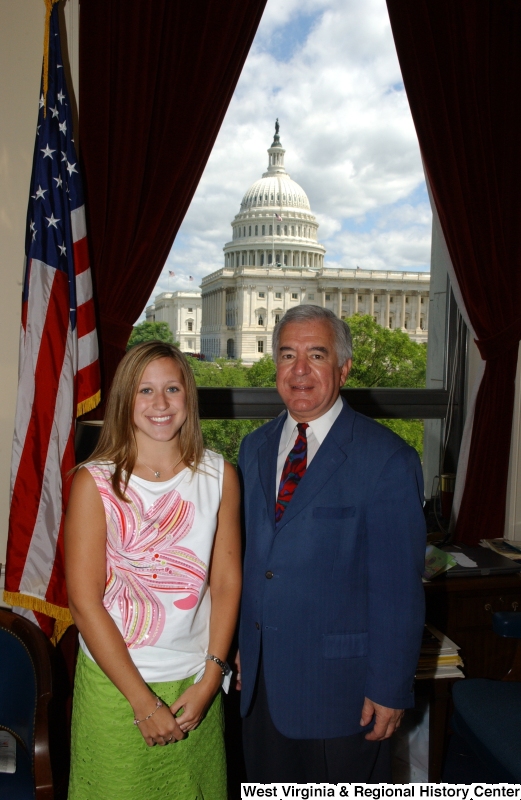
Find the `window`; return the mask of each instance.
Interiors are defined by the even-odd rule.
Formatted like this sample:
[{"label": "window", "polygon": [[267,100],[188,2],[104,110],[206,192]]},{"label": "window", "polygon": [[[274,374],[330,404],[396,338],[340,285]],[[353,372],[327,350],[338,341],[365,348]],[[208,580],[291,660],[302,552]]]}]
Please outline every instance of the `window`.
[{"label": "window", "polygon": [[260,353],[264,353],[264,341],[262,340],[258,340],[257,345],[257,351]]},{"label": "window", "polygon": [[408,323],[407,318],[404,322],[404,327],[406,331],[408,328]]},{"label": "window", "polygon": [[394,298],[392,295],[390,298],[390,303],[394,303]]},{"label": "window", "polygon": [[265,254],[261,253],[260,258],[260,266],[263,266],[264,264],[264,255]]},{"label": "window", "polygon": [[237,233],[239,239],[241,236],[241,229],[240,226],[237,230]]},{"label": "window", "polygon": [[288,258],[287,254],[284,254],[284,265],[286,265],[287,267],[288,262]]},{"label": "window", "polygon": [[362,296],[360,295],[358,295],[358,301],[361,302],[362,300]]},{"label": "window", "polygon": [[265,225],[262,225],[262,234],[264,237],[265,233]]},{"label": "window", "polygon": [[278,237],[280,235],[281,227],[280,225],[277,225],[277,233]]},{"label": "window", "polygon": [[389,321],[389,329],[392,329],[393,327],[393,320],[390,316]]},{"label": "window", "polygon": [[284,227],[284,235],[288,236],[288,227],[286,224]]},{"label": "window", "polygon": [[193,323],[192,321],[188,321],[187,324],[187,328],[189,332],[193,331]]},{"label": "window", "polygon": [[292,293],[291,295],[291,299],[294,300],[298,300],[298,293]]},{"label": "window", "polygon": [[409,297],[406,296],[405,301],[408,305],[409,302]]},{"label": "window", "polygon": [[281,299],[282,297],[282,293],[280,292],[276,292],[275,294],[275,298],[277,299]]},{"label": "window", "polygon": [[301,234],[301,226],[298,226],[298,235],[300,238]]},{"label": "window", "polygon": [[256,225],[255,228],[255,236],[259,235],[258,234],[258,225]]},{"label": "window", "polygon": [[276,314],[275,315],[275,324],[278,324],[280,320],[280,314],[278,313]]},{"label": "window", "polygon": [[379,297],[375,295],[374,298],[374,302],[379,302],[378,298]]},{"label": "window", "polygon": [[188,311],[189,313],[193,313],[193,308],[190,308],[189,306]]},{"label": "window", "polygon": [[424,304],[424,299],[425,298],[421,297],[421,304]]},{"label": "window", "polygon": [[188,339],[187,342],[187,346],[190,351],[193,351],[194,349],[194,340],[192,339]]},{"label": "window", "polygon": [[308,300],[314,300],[314,294],[312,293],[308,293]]},{"label": "window", "polygon": [[269,253],[268,256],[268,264],[271,264],[272,262],[272,253]]},{"label": "window", "polygon": [[271,225],[269,225],[269,235],[273,235],[273,226]]},{"label": "window", "polygon": [[346,302],[347,300],[347,294],[342,294],[342,301]]},{"label": "window", "polygon": [[258,296],[259,298],[264,299],[265,297],[265,292],[258,292]]},{"label": "window", "polygon": [[295,234],[295,226],[291,226],[291,235],[294,236]]},{"label": "window", "polygon": [[259,326],[263,326],[264,324],[263,314],[259,314],[258,320],[258,324]]},{"label": "window", "polygon": [[243,235],[245,238],[246,234],[246,226],[244,226],[243,231]]},{"label": "window", "polygon": [[248,235],[251,236],[252,234],[252,228],[250,224],[249,228],[249,232]]},{"label": "window", "polygon": [[325,296],[325,300],[328,301],[332,300],[331,299],[331,295],[330,294],[326,294]]}]

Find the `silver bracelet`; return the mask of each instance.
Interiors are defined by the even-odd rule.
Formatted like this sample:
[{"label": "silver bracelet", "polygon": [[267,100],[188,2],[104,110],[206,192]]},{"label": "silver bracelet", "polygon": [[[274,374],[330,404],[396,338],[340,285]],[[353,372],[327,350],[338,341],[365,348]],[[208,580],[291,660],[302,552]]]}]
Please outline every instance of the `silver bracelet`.
[{"label": "silver bracelet", "polygon": [[146,721],[152,717],[160,707],[164,706],[163,705],[162,701],[158,698],[156,698],[156,707],[153,712],[152,712],[142,720],[138,720],[137,718],[134,718],[133,723],[134,725],[138,725]]},{"label": "silver bracelet", "polygon": [[211,654],[207,654],[204,661],[213,661],[221,668],[222,676],[226,676],[231,670],[228,664],[220,659],[216,656]]}]

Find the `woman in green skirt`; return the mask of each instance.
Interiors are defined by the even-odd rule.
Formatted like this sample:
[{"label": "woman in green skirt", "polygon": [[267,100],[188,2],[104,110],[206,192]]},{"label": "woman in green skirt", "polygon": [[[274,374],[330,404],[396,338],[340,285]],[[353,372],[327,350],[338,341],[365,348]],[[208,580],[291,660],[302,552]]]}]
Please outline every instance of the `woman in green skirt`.
[{"label": "woman in green skirt", "polygon": [[150,341],[132,348],[120,363],[111,390],[99,443],[90,461],[76,468],[66,519],[65,536],[67,583],[71,613],[80,632],[80,649],[75,679],[69,800],[146,800],[154,796],[183,800],[226,800],[226,779],[220,687],[230,682],[226,660],[236,622],[240,591],[239,487],[235,471],[220,455],[204,449],[197,411],[197,392],[191,369],[177,347]]}]

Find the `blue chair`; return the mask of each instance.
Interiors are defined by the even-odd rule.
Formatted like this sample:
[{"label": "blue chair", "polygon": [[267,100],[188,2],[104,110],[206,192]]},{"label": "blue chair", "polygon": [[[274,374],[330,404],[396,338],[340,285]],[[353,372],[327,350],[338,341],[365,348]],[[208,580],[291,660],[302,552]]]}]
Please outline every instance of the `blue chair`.
[{"label": "blue chair", "polygon": [[0,798],[11,800],[50,800],[54,797],[53,775],[51,767],[49,735],[49,715],[52,696],[52,647],[44,634],[35,624],[11,611],[0,609],[0,729],[10,732],[16,741],[16,773],[0,773]]},{"label": "blue chair", "polygon": [[[519,643],[512,669],[502,681],[483,679],[468,679],[455,682],[452,692],[454,711],[452,726],[454,732],[466,742],[472,752],[477,755],[497,782],[516,783],[521,782],[521,670],[521,643]],[[513,612],[498,612],[493,615],[493,630],[501,636],[521,639],[521,613]]]}]

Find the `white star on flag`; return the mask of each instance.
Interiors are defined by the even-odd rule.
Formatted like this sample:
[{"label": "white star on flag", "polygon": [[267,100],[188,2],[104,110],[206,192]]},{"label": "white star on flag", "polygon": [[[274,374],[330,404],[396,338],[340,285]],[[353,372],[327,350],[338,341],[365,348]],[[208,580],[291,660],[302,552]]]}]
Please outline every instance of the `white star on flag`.
[{"label": "white star on flag", "polygon": [[37,199],[45,199],[44,195],[48,190],[46,189],[42,189],[40,185],[39,185],[38,189],[35,194],[34,198]]},{"label": "white star on flag", "polygon": [[59,129],[61,133],[65,135],[66,133],[67,128],[67,124],[65,120],[64,122],[59,124]]},{"label": "white star on flag", "polygon": [[56,181],[57,185],[56,189],[57,188],[61,188],[63,183],[61,176],[60,176],[52,178]]},{"label": "white star on flag", "polygon": [[68,161],[67,162],[67,169],[69,173],[69,175],[73,175],[71,174],[76,173],[79,172],[75,169],[76,163],[72,164]]},{"label": "white star on flag", "polygon": [[51,212],[51,217],[45,217],[49,224],[48,225],[49,229],[52,226],[56,228],[57,228],[57,223],[61,220],[57,218],[54,218],[53,212]]},{"label": "white star on flag", "polygon": [[44,158],[46,157],[50,157],[52,161],[52,153],[56,152],[54,151],[56,150],[51,149],[47,143],[46,148],[40,150],[44,154]]},{"label": "white star on flag", "polygon": [[50,111],[52,112],[53,118],[55,117],[59,117],[59,111],[56,106],[55,108],[51,108]]},{"label": "white star on flag", "polygon": [[66,256],[66,246],[64,245],[58,245],[58,247],[62,256]]},{"label": "white star on flag", "polygon": [[67,160],[67,153],[63,151],[61,151],[62,155],[62,159],[61,160],[66,162]]},{"label": "white star on flag", "polygon": [[44,105],[44,99],[43,92],[42,94],[39,101],[39,106],[41,109]]},{"label": "white star on flag", "polygon": [[65,96],[61,90],[60,91],[57,95],[57,98],[61,105],[62,103],[63,105],[63,101],[65,97]]}]

